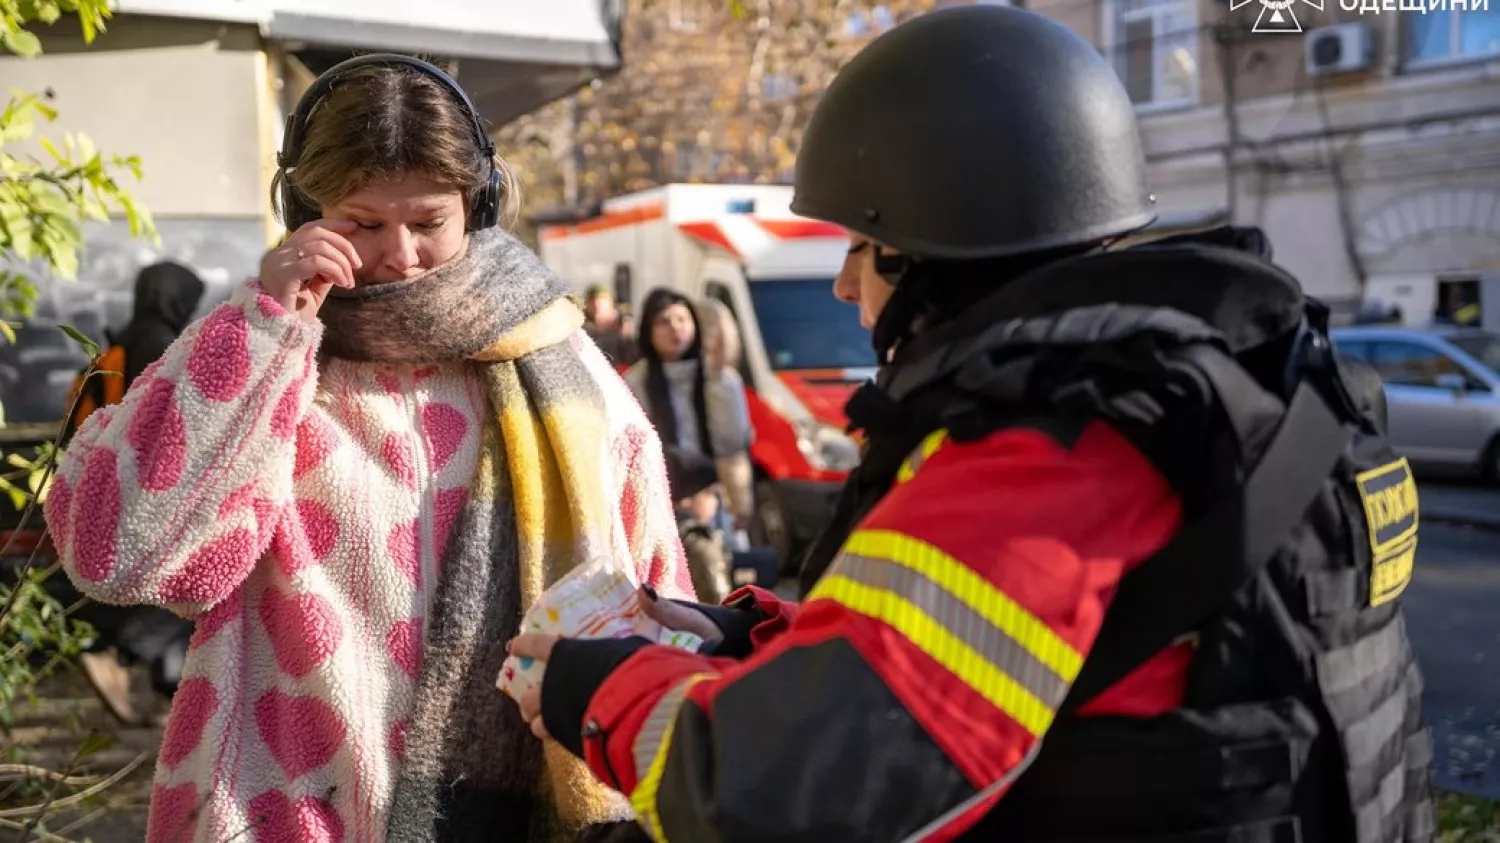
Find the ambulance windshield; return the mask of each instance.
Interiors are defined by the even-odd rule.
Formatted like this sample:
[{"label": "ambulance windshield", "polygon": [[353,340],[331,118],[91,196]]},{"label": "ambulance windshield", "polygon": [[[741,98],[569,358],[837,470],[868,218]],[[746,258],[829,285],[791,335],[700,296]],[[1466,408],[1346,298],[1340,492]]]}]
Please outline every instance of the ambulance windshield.
[{"label": "ambulance windshield", "polygon": [[869,333],[860,324],[856,306],[840,302],[832,296],[832,278],[784,280],[751,280],[748,287],[771,368],[777,370],[837,369],[876,366],[876,360]]}]

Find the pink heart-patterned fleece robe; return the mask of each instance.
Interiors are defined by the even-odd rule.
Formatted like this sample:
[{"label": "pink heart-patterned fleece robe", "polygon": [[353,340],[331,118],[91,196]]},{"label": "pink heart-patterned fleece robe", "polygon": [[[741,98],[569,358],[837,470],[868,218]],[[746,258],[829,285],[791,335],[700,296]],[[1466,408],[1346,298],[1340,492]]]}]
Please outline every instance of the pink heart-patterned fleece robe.
[{"label": "pink heart-patterned fleece robe", "polygon": [[[107,603],[156,603],[196,618],[197,627],[159,755],[148,837],[149,841],[376,842],[383,841],[444,543],[474,476],[487,400],[474,368],[463,362],[423,366],[356,363],[317,357],[322,327],[289,314],[251,282],[190,329],[132,386],[123,403],[94,412],[66,451],[44,510],[67,573],[87,595]],[[580,334],[580,352],[604,391],[614,461],[599,467],[620,502],[614,538],[618,560],[636,560],[637,576],[670,596],[691,596],[658,445],[642,410],[597,348]]]}]

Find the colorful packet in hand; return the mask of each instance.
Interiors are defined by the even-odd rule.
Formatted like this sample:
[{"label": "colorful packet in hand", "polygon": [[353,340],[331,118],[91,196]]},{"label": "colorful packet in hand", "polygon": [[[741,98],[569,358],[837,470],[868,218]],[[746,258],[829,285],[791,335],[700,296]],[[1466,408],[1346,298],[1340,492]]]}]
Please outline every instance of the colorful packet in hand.
[{"label": "colorful packet in hand", "polygon": [[[640,611],[637,595],[637,585],[625,570],[609,563],[595,563],[573,570],[543,593],[523,617],[520,632],[550,634],[573,638],[614,638],[641,636],[655,643],[695,650],[701,645],[702,639],[691,633],[667,629]],[[517,700],[529,689],[541,683],[546,665],[533,659],[508,656],[497,679],[497,688]]]}]

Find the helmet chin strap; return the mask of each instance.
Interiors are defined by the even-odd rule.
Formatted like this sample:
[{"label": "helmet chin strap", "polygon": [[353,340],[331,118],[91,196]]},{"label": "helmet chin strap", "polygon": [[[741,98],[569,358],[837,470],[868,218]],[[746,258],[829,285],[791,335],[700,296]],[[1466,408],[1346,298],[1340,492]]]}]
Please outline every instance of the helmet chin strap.
[{"label": "helmet chin strap", "polygon": [[910,338],[914,325],[921,312],[920,300],[912,284],[904,283],[917,261],[909,255],[884,253],[877,244],[874,255],[875,271],[895,289],[878,316],[872,330],[872,344],[881,365],[889,361],[892,350],[900,343]]}]

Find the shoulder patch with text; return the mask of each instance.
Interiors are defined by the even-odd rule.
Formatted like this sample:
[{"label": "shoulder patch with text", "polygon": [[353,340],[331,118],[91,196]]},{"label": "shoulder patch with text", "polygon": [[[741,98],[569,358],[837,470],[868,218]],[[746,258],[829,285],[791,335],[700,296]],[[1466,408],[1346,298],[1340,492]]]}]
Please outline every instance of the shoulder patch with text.
[{"label": "shoulder patch with text", "polygon": [[1404,590],[1411,578],[1414,564],[1419,518],[1417,487],[1407,460],[1403,458],[1357,475],[1356,482],[1367,518],[1373,563],[1370,587],[1370,606],[1378,606],[1395,598]]}]

